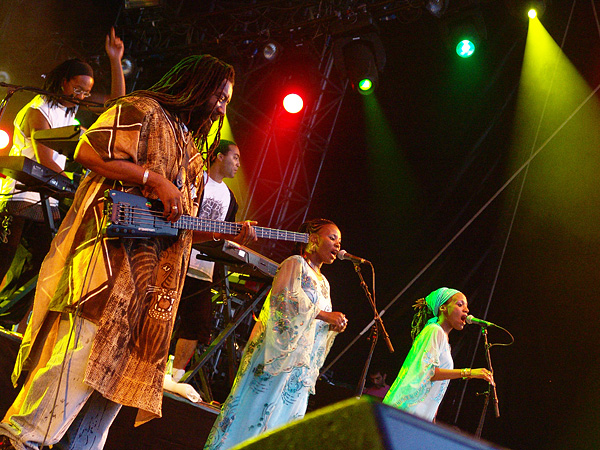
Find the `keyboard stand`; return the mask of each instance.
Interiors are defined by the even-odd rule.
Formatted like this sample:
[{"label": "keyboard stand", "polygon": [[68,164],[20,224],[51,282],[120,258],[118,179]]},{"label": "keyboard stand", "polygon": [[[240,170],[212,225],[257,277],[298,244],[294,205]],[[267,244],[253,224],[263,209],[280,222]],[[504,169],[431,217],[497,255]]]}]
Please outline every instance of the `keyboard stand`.
[{"label": "keyboard stand", "polygon": [[237,368],[233,356],[236,353],[232,353],[234,345],[233,339],[229,339],[233,334],[235,330],[252,312],[266,297],[271,287],[271,283],[265,283],[260,290],[256,293],[254,297],[243,309],[239,311],[234,320],[231,316],[231,307],[229,299],[227,299],[227,309],[229,321],[224,328],[214,340],[209,345],[201,356],[199,361],[188,371],[180,381],[182,383],[194,377],[203,366],[215,352],[229,340],[230,341],[229,348],[230,353],[229,370],[231,376],[230,381],[233,382]]}]

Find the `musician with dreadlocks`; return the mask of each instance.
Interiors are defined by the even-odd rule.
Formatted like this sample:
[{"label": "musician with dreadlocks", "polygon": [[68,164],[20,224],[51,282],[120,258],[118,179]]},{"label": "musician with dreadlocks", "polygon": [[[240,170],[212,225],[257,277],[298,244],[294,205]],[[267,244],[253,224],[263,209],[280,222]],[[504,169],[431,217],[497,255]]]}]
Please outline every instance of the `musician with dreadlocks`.
[{"label": "musician with dreadlocks", "polygon": [[[233,67],[209,55],[184,58],[152,87],[117,99],[83,136],[76,150],[76,159],[91,171],[82,181],[41,269],[32,318],[26,332],[13,376],[15,382],[23,369],[30,371],[26,384],[0,427],[0,434],[7,435],[15,448],[37,448],[57,443],[71,423],[69,449],[102,449],[111,424],[122,404],[138,408],[136,425],[161,415],[162,389],[172,329],[186,272],[193,236],[192,231],[180,231],[178,235],[145,239],[110,238],[101,233],[105,225],[104,194],[108,188],[160,200],[164,206],[164,220],[175,221],[183,215],[195,216],[198,208],[198,194],[202,189],[203,148],[210,153],[219,143],[220,131],[233,88],[234,72]],[[208,149],[207,136],[214,121],[218,123],[215,142]]]},{"label": "musician with dreadlocks", "polygon": [[[16,293],[33,278],[37,275],[43,260],[50,247],[51,232],[44,219],[39,193],[30,191],[20,191],[11,177],[0,181],[0,255],[0,282],[6,276],[0,292],[0,321],[4,326],[18,323],[27,313],[33,301],[33,291],[15,304],[13,299]],[[58,173],[65,169],[67,157],[31,138],[35,131],[75,125],[78,105],[66,99],[44,95],[37,95],[19,111],[14,121],[13,143],[9,156],[23,156],[34,160]],[[121,64],[124,48],[123,43],[113,30],[106,37],[105,49],[111,65],[111,91],[109,96],[90,92],[94,84],[94,74],[91,66],[80,59],[70,59],[60,64],[45,76],[43,90],[49,93],[81,100],[91,96],[96,101],[104,101],[125,95],[125,82]],[[58,222],[61,218],[57,199],[49,198],[53,220]]]},{"label": "musician with dreadlocks", "polygon": [[493,376],[490,371],[484,368],[472,369],[455,369],[448,339],[451,330],[463,330],[469,312],[465,295],[456,290],[443,287],[418,300],[414,306],[416,312],[413,318],[411,335],[413,339],[413,344],[395,381],[382,402],[411,413],[433,422],[450,380],[461,378],[481,378],[493,384]]}]

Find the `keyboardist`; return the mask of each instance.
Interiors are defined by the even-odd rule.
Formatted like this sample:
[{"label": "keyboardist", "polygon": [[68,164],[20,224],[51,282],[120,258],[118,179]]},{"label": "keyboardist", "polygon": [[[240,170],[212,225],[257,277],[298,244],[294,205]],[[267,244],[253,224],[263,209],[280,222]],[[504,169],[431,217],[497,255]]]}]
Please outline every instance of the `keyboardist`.
[{"label": "keyboardist", "polygon": [[[0,325],[7,326],[19,322],[26,314],[33,299],[33,289],[29,301],[24,298],[9,308],[14,292],[37,275],[42,262],[50,247],[51,233],[44,221],[40,197],[37,192],[19,191],[15,186],[15,181],[9,178],[4,178],[0,187],[0,252],[3,256],[0,261]],[[74,125],[78,104],[46,96],[38,95],[19,111],[14,122],[13,146],[10,151],[10,156],[24,156],[33,159],[60,174],[65,167],[66,157],[46,146],[35,142],[31,137],[34,131]],[[90,96],[94,81],[94,75],[91,66],[78,59],[71,59],[60,64],[45,76],[43,89],[50,93],[69,96],[82,100]],[[121,64],[124,48],[123,42],[117,37],[113,28],[107,38],[105,47],[111,66],[111,93],[107,95],[98,94],[94,101],[103,101],[125,95],[125,82]],[[57,199],[49,198],[53,218],[56,222],[60,217]],[[18,330],[25,329],[21,325]]]}]

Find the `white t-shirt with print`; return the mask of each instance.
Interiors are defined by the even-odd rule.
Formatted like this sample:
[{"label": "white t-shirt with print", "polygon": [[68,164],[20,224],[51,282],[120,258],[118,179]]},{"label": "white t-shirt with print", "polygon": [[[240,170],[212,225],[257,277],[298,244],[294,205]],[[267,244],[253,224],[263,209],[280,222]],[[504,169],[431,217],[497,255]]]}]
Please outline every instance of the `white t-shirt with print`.
[{"label": "white t-shirt with print", "polygon": [[[199,217],[207,219],[224,221],[230,205],[231,195],[228,187],[224,182],[218,183],[204,173],[205,183],[203,200],[199,212]],[[201,254],[198,250],[192,249],[187,275],[205,281],[212,281],[212,277],[214,269],[214,263],[200,258]]]}]

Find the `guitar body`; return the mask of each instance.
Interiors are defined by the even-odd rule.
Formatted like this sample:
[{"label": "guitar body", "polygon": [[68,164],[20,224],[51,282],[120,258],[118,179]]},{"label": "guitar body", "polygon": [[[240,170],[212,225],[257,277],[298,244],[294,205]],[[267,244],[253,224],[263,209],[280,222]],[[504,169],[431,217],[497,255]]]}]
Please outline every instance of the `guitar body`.
[{"label": "guitar body", "polygon": [[105,235],[112,237],[145,238],[161,236],[177,236],[179,230],[172,223],[167,221],[162,218],[163,209],[162,204],[159,200],[149,200],[143,197],[115,190],[107,190],[105,193],[105,213],[108,218],[104,230]]}]

